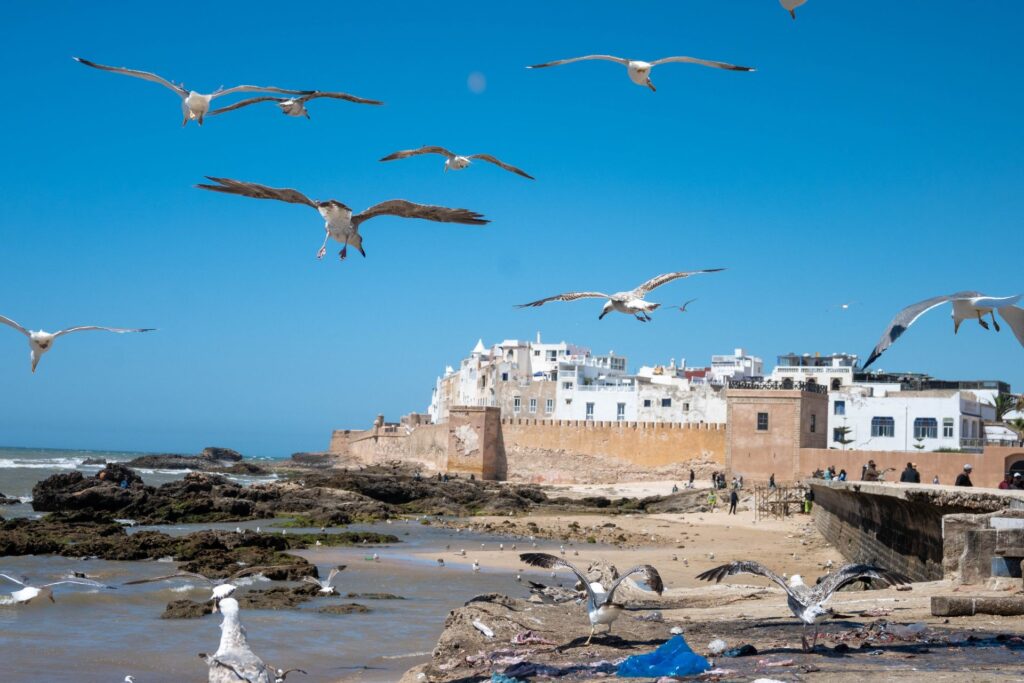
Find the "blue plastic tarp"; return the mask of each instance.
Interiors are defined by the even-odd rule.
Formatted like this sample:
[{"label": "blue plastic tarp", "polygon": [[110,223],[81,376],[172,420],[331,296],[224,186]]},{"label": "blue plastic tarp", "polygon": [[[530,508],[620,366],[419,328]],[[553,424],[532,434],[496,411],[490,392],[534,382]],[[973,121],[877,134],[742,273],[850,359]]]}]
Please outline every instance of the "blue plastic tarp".
[{"label": "blue plastic tarp", "polygon": [[654,678],[664,676],[687,676],[699,674],[712,668],[706,659],[692,651],[682,636],[676,635],[654,651],[646,654],[632,656],[623,661],[616,672],[619,677],[643,677]]}]

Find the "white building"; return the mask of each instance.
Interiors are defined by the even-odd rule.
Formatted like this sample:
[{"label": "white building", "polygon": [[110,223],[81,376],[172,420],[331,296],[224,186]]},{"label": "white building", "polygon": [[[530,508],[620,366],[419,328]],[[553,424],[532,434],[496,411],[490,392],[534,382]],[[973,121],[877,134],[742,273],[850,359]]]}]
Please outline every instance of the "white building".
[{"label": "white building", "polygon": [[743,380],[763,377],[764,373],[763,366],[763,360],[759,357],[748,355],[743,348],[737,348],[732,355],[711,355],[710,380],[714,384],[727,385],[730,380]]},{"label": "white building", "polygon": [[906,390],[899,384],[851,385],[829,393],[829,447],[884,451],[934,451],[939,449],[981,451],[985,442],[985,421],[994,419],[994,409],[981,402],[973,392],[952,389]]},{"label": "white building", "polygon": [[782,383],[814,382],[834,390],[853,384],[854,380],[854,373],[858,366],[858,355],[841,353],[824,356],[816,353],[799,355],[791,353],[777,357],[779,362],[768,379]]}]

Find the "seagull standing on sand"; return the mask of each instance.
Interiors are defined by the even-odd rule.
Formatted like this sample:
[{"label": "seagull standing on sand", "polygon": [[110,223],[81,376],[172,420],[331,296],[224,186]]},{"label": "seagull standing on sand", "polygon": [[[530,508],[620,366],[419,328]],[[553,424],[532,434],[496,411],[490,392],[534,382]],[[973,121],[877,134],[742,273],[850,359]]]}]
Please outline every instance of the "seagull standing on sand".
[{"label": "seagull standing on sand", "polygon": [[643,323],[651,320],[649,313],[658,308],[661,304],[645,301],[645,296],[656,288],[674,280],[705,273],[719,272],[725,269],[718,268],[695,271],[685,271],[662,274],[643,283],[633,290],[611,294],[591,291],[579,292],[567,292],[517,306],[518,308],[537,307],[553,301],[573,301],[584,298],[601,298],[607,300],[598,319],[602,319],[610,312],[614,311],[631,315]]},{"label": "seagull standing on sand", "polygon": [[806,3],[808,0],[780,0],[781,6],[788,11],[793,19],[796,19],[795,9],[800,6]]},{"label": "seagull standing on sand", "polygon": [[[822,577],[815,586],[806,586],[799,574],[794,574],[788,581],[763,565],[752,561],[735,561],[698,574],[697,579],[719,582],[727,576],[743,573],[764,576],[782,587],[787,595],[787,603],[791,611],[804,625],[802,644],[805,651],[814,649],[818,635],[817,625],[832,616],[833,611],[823,606],[838,590],[853,582],[866,579],[875,579],[894,585],[908,584],[912,581],[905,575],[868,564],[847,564],[835,572]],[[813,641],[808,645],[805,631],[808,626],[814,627]]]},{"label": "seagull standing on sand", "polygon": [[276,672],[266,665],[258,656],[253,653],[247,642],[246,633],[239,620],[239,605],[236,599],[228,597],[220,601],[220,610],[223,615],[223,620],[220,627],[222,631],[219,648],[213,655],[199,654],[209,665],[208,683],[236,683],[240,680],[252,683],[270,683],[276,679]]},{"label": "seagull standing on sand", "polygon": [[360,225],[367,220],[384,215],[421,219],[439,222],[481,225],[489,222],[479,214],[468,210],[418,204],[401,199],[391,200],[379,203],[355,215],[351,208],[337,200],[315,201],[294,189],[282,189],[224,178],[206,177],[218,185],[199,184],[197,188],[260,199],[271,199],[291,203],[304,204],[317,210],[324,219],[326,233],[323,244],[317,253],[317,258],[322,259],[325,254],[328,240],[333,239],[344,245],[338,256],[343,260],[347,257],[347,248],[351,245],[365,257],[366,253],[362,246],[362,237],[359,232]]},{"label": "seagull standing on sand", "polygon": [[474,560],[473,564],[472,565],[472,569],[475,573],[480,571],[480,565],[478,561]]},{"label": "seagull standing on sand", "polygon": [[90,67],[143,79],[160,84],[174,91],[181,99],[181,105],[183,117],[182,127],[186,125],[191,120],[196,120],[201,127],[204,117],[209,111],[212,100],[225,95],[241,92],[271,92],[295,95],[308,95],[314,92],[248,85],[241,85],[226,89],[222,88],[211,94],[202,94],[195,91],[186,90],[183,86],[177,85],[153,73],[125,68],[102,65],[79,57],[74,57],[75,61]]},{"label": "seagull standing on sand", "polygon": [[520,559],[527,564],[544,568],[565,567],[574,573],[584,586],[587,594],[587,609],[592,629],[585,645],[589,645],[599,624],[606,624],[610,634],[612,624],[624,609],[624,605],[614,602],[614,593],[626,578],[634,574],[643,573],[648,586],[659,595],[664,591],[664,584],[657,570],[652,565],[640,565],[632,568],[616,579],[607,592],[599,582],[591,583],[584,574],[571,563],[559,557],[545,553],[525,553],[520,555]]},{"label": "seagull standing on sand", "polygon": [[634,60],[608,55],[589,55],[528,66],[528,69],[538,69],[561,65],[587,60],[602,60],[616,62],[627,67],[628,76],[635,84],[647,87],[653,91],[657,91],[650,78],[651,71],[654,67],[662,64],[679,62],[697,64],[709,67],[737,71],[755,71],[753,67],[739,66],[724,62],[712,61],[683,56],[667,57],[649,62]]},{"label": "seagull standing on sand", "polygon": [[992,325],[997,333],[1001,328],[995,317],[996,310],[1009,325],[1020,343],[1024,347],[1024,308],[1014,305],[1021,299],[1021,295],[1005,297],[990,297],[974,291],[964,291],[953,294],[934,297],[911,305],[898,312],[863,366],[864,370],[870,365],[887,349],[919,318],[925,313],[948,302],[952,302],[952,314],[955,335],[963,321],[976,319],[980,326],[987,330],[991,326],[983,319],[986,315],[991,317]]},{"label": "seagull standing on sand", "polygon": [[19,603],[27,604],[41,595],[54,603],[53,587],[59,585],[78,585],[96,588],[114,589],[115,588],[95,581],[80,579],[58,581],[36,586],[29,585],[27,578],[18,579],[8,575],[0,573],[0,577],[23,587],[9,593],[15,601]]},{"label": "seagull standing on sand", "polygon": [[30,349],[31,369],[34,373],[42,356],[51,349],[53,344],[58,337],[75,332],[88,331],[106,331],[121,334],[125,333],[154,331],[155,328],[117,328],[97,326],[78,326],[64,329],[54,333],[49,333],[42,330],[31,331],[5,316],[0,316],[0,323],[10,326],[28,337]]},{"label": "seagull standing on sand", "polygon": [[532,180],[534,178],[523,170],[508,164],[491,155],[482,153],[466,155],[459,155],[439,146],[424,146],[417,149],[397,151],[384,157],[379,161],[384,162],[407,158],[412,156],[430,154],[437,154],[445,157],[444,171],[466,169],[472,161],[477,159],[488,162],[508,171]]},{"label": "seagull standing on sand", "polygon": [[306,576],[302,578],[302,582],[310,583],[319,587],[319,593],[327,595],[332,595],[336,593],[336,590],[332,584],[335,578],[346,566],[340,565],[331,569],[328,576],[325,580],[310,576]]},{"label": "seagull standing on sand", "polygon": [[366,99],[339,92],[320,92],[316,91],[297,97],[284,98],[284,97],[263,96],[246,99],[227,106],[209,111],[207,115],[212,116],[218,115],[242,108],[257,103],[269,101],[275,102],[284,115],[294,117],[310,117],[305,105],[312,99],[322,98],[339,99],[359,104],[376,105],[384,105],[381,101]]},{"label": "seagull standing on sand", "polygon": [[226,577],[214,579],[198,573],[181,571],[174,574],[130,581],[122,584],[126,586],[178,579],[193,579],[206,583],[212,587],[212,592],[208,600],[215,600],[214,611],[218,610],[218,603],[232,595],[237,589],[237,585],[233,582],[241,578],[264,572],[268,570],[283,568],[280,566],[259,566],[245,568]]}]

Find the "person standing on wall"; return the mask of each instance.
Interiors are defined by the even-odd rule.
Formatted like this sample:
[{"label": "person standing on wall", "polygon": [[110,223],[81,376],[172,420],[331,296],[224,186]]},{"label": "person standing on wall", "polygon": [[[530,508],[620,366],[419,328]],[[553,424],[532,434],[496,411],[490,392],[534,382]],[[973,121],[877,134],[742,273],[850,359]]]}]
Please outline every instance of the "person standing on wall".
[{"label": "person standing on wall", "polygon": [[914,464],[915,463],[907,462],[905,470],[901,473],[900,482],[903,483],[920,483],[920,476]]},{"label": "person standing on wall", "polygon": [[954,486],[973,487],[973,484],[970,478],[970,474],[972,470],[972,466],[969,464],[965,464],[961,473],[957,476]]},{"label": "person standing on wall", "polygon": [[862,479],[863,481],[874,482],[878,481],[880,476],[875,464],[874,460],[869,460],[863,471]]},{"label": "person standing on wall", "polygon": [[739,499],[738,492],[735,487],[730,493],[730,505],[728,513],[733,515],[737,514],[737,506]]},{"label": "person standing on wall", "polygon": [[805,493],[804,498],[804,514],[810,514],[813,507],[813,502],[815,497],[812,489],[808,487]]}]

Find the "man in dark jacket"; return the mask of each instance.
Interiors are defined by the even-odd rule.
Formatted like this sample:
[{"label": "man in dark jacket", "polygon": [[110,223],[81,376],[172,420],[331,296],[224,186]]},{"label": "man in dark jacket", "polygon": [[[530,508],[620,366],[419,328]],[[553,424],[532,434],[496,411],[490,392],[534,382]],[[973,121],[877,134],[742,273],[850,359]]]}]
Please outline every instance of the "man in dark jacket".
[{"label": "man in dark jacket", "polygon": [[969,464],[965,464],[962,472],[957,477],[954,485],[957,486],[972,487],[973,485],[970,477],[970,473],[973,467]]},{"label": "man in dark jacket", "polygon": [[728,513],[733,515],[737,514],[737,506],[739,498],[737,490],[733,489],[730,494],[730,507]]},{"label": "man in dark jacket", "polygon": [[900,479],[901,483],[920,483],[920,475],[913,463],[908,462],[905,469],[902,473]]}]

